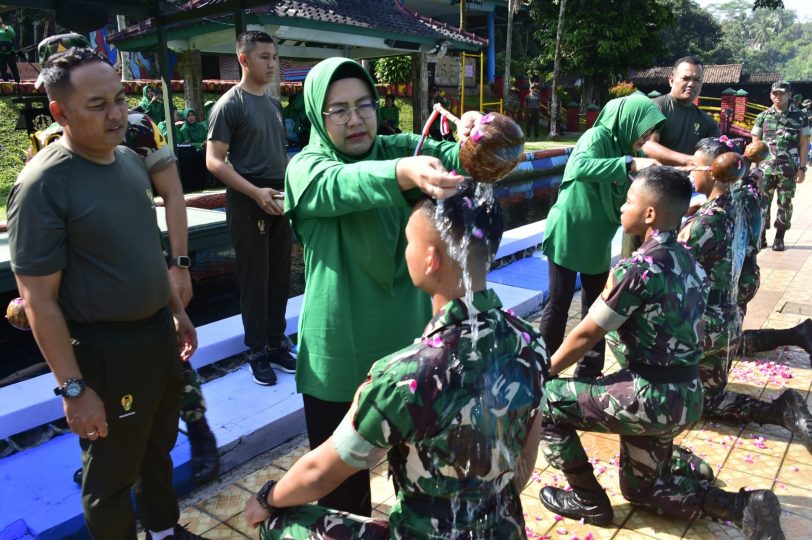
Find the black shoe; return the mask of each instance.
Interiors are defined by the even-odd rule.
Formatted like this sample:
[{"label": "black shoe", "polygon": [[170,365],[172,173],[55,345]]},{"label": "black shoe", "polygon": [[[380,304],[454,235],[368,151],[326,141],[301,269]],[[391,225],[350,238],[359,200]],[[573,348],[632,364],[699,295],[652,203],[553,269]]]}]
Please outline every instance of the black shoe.
[{"label": "black shoe", "polygon": [[271,366],[284,372],[292,374],[296,372],[296,357],[291,352],[291,351],[285,348],[269,349],[266,350],[266,354]]},{"label": "black shoe", "polygon": [[778,499],[771,490],[762,490],[746,491],[742,488],[738,493],[728,492],[711,486],[705,494],[702,504],[702,509],[705,514],[717,520],[730,521],[737,525],[748,540],[786,540],[780,525],[781,508]]},{"label": "black shoe", "polygon": [[764,249],[767,248],[768,244],[766,237],[766,231],[762,231],[761,237],[760,248],[760,249]]},{"label": "black shoe", "polygon": [[204,416],[198,420],[187,423],[188,434],[191,450],[191,461],[192,475],[193,479],[198,485],[203,484],[215,479],[219,475],[220,469],[220,457],[215,437],[208,424]]},{"label": "black shoe", "polygon": [[802,395],[797,391],[793,389],[786,389],[772,404],[781,419],[780,425],[782,425],[793,433],[795,440],[800,441],[811,454],[812,452],[812,416]]},{"label": "black shoe", "polygon": [[262,385],[275,385],[277,382],[277,377],[272,367],[266,351],[263,349],[258,351],[251,351],[246,355],[253,378],[256,383]]},{"label": "black shoe", "polygon": [[607,495],[604,491],[599,492],[569,491],[551,486],[547,486],[541,489],[539,496],[541,503],[550,511],[562,516],[577,520],[583,519],[584,523],[596,525],[607,525],[613,520],[613,509]]},{"label": "black shoe", "polygon": [[[167,540],[206,540],[204,537],[194,534],[187,530],[185,526],[182,526],[176,523],[173,534],[167,537]],[[152,540],[152,536],[149,530],[146,533],[145,540]]]},{"label": "black shoe", "polygon": [[74,482],[80,486],[82,485],[83,475],[83,468],[80,467],[80,468],[75,471],[72,478]]},{"label": "black shoe", "polygon": [[776,237],[774,241],[772,246],[772,250],[780,252],[785,250],[785,247],[783,238],[780,238]]}]

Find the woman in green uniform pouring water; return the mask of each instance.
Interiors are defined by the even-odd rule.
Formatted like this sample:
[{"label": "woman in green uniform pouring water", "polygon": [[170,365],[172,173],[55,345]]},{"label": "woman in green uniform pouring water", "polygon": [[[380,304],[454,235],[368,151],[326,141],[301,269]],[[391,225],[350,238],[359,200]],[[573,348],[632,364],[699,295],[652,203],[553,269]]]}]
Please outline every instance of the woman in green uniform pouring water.
[{"label": "woman in green uniform pouring water", "polygon": [[[404,258],[406,225],[413,202],[424,193],[438,200],[454,194],[463,177],[454,171],[460,170],[458,143],[425,140],[422,156],[411,157],[420,138],[413,134],[376,136],[378,95],[371,77],[357,62],[344,58],[329,58],[311,69],[304,84],[306,115],[312,126],[309,144],[288,164],[285,185],[285,211],[303,247],[306,285],[298,335],[297,390],[302,393],[310,447],[315,449],[331,435],[350,407],[356,389],[365,378],[373,362],[409,344],[431,317],[430,297],[412,285]],[[371,512],[368,471],[361,471],[319,502],[324,506],[368,516]],[[469,112],[463,115],[459,135],[467,138],[480,113]]]}]

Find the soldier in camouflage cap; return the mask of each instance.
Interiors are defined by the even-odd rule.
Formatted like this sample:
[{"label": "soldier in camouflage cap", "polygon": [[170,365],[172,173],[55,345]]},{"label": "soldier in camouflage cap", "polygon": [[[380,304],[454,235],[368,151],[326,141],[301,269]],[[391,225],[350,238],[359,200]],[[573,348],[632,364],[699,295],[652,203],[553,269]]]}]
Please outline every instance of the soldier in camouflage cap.
[{"label": "soldier in camouflage cap", "polygon": [[[778,207],[775,223],[776,234],[772,249],[776,251],[785,250],[784,239],[785,231],[791,227],[792,201],[795,193],[796,183],[804,182],[808,159],[807,151],[810,134],[810,124],[808,116],[789,103],[791,86],[783,80],[773,84],[771,92],[772,106],[757,116],[752,130],[753,140],[764,140],[769,146],[771,155],[762,166],[765,176],[765,191],[767,195],[767,204],[763,211],[765,215],[764,224],[767,229],[770,225],[770,205],[774,194],[777,190]],[[763,243],[766,247],[766,237],[762,235]]]},{"label": "soldier in camouflage cap", "polygon": [[608,340],[623,369],[598,379],[552,379],[546,383],[547,407],[543,409],[542,448],[549,462],[564,472],[572,491],[546,486],[539,495],[544,506],[557,514],[595,524],[607,524],[614,518],[610,501],[593,474],[592,467],[577,434],[578,430],[620,434],[620,490],[632,504],[675,518],[694,519],[703,515],[736,523],[749,538],[783,538],[779,522],[780,504],[773,493],[765,490],[731,493],[716,488],[704,481],[675,474],[669,470],[674,436],[700,417],[702,409],[702,388],[698,366],[702,355],[703,313],[708,293],[708,277],[686,248],[677,242],[676,229],[689,203],[692,188],[683,174],[669,167],[651,167],[640,173],[631,186],[620,214],[624,232],[641,236],[645,242],[632,257],[621,261],[612,271],[603,293],[590,309],[589,315],[574,329],[550,360],[552,376],[575,363],[596,342],[609,332]]},{"label": "soldier in camouflage cap", "polygon": [[[709,171],[693,171],[694,187],[708,197],[708,201],[690,218],[683,224],[679,236],[710,277],[710,293],[704,315],[704,354],[700,367],[705,395],[703,417],[733,422],[738,424],[752,422],[782,426],[791,431],[812,452],[812,417],[801,394],[792,389],[785,390],[776,400],[769,402],[727,390],[728,371],[740,339],[740,321],[737,280],[734,270],[734,217],[736,212],[729,186],[714,179]],[[732,150],[724,141],[708,138],[699,142],[693,161],[699,165],[709,165],[717,157]]]},{"label": "soldier in camouflage cap", "polygon": [[[477,200],[474,188],[470,186],[440,204],[431,199],[419,202],[407,225],[406,261],[413,283],[433,296],[434,315],[417,342],[373,364],[366,383],[361,384],[349,413],[329,440],[299,460],[277,484],[269,483],[247,505],[245,517],[254,526],[267,519],[260,538],[305,539],[330,529],[330,537],[339,538],[526,538],[520,495],[532,472],[538,447],[539,411],[548,364],[543,342],[530,324],[503,310],[495,292],[485,289],[487,265],[497,248],[502,231],[501,211],[497,203]],[[380,530],[386,524],[317,507],[295,505],[313,501],[354,472],[374,466],[386,456],[398,496],[390,514],[390,531]],[[467,267],[471,276],[472,301],[466,302],[461,265]],[[342,528],[340,534],[331,534],[334,523]],[[317,474],[301,472],[317,465]],[[448,246],[464,251],[459,258]]]}]

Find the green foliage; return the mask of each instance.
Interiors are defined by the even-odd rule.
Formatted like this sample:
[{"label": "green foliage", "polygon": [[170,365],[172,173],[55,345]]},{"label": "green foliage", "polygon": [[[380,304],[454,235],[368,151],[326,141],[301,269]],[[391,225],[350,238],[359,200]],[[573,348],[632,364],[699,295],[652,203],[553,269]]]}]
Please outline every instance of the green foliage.
[{"label": "green foliage", "polygon": [[623,81],[608,89],[609,95],[613,98],[618,98],[627,96],[632,94],[637,91],[637,90],[633,83]]},{"label": "green foliage", "polygon": [[379,83],[388,84],[393,84],[409,82],[411,80],[412,66],[412,58],[408,55],[394,56],[379,58],[375,63],[375,77]]},{"label": "green foliage", "polygon": [[[659,29],[672,23],[675,19],[666,0],[568,0],[561,49],[562,73],[579,73],[589,77],[602,78],[617,74],[624,74],[631,68],[643,68],[653,65],[657,57],[663,55],[664,49]],[[559,1],[531,0],[529,4],[532,16],[537,26],[535,37],[542,47],[542,51],[535,61],[535,67],[552,66],[555,48],[555,39],[559,10]]]},{"label": "green foliage", "polygon": [[28,145],[28,141],[25,130],[15,130],[18,115],[16,107],[11,103],[11,97],[2,97],[0,101],[0,221],[6,221],[5,204],[9,191],[25,162],[25,152]]},{"label": "green foliage", "polygon": [[723,33],[723,27],[709,11],[700,7],[695,0],[666,0],[667,4],[674,15],[675,19],[674,24],[663,27],[660,32],[666,51],[666,55],[657,58],[656,65],[670,65],[679,58],[690,55],[699,57],[707,64],[722,64],[733,63],[733,54],[727,43],[720,41],[720,37]]}]

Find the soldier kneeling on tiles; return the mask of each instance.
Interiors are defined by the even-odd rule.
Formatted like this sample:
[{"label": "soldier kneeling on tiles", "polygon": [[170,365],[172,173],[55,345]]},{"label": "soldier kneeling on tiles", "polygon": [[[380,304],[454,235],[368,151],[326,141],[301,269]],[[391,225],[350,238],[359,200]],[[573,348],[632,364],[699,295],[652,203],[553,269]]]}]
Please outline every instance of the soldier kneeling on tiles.
[{"label": "soldier kneeling on tiles", "polygon": [[548,400],[543,412],[542,449],[551,465],[562,470],[573,491],[547,486],[539,493],[543,506],[560,515],[600,526],[613,520],[612,502],[596,479],[576,430],[620,434],[620,488],[624,497],[633,504],[674,518],[694,519],[703,515],[732,522],[741,528],[747,538],[784,538],[779,521],[780,503],[771,490],[728,492],[712,486],[706,481],[671,470],[672,438],[701,417],[703,394],[698,365],[702,356],[703,314],[710,286],[706,274],[687,249],[677,242],[676,230],[691,198],[691,185],[685,175],[669,167],[652,167],[641,172],[631,186],[620,214],[624,232],[645,238],[642,247],[632,257],[621,261],[611,272],[603,293],[590,309],[589,315],[572,331],[551,359],[551,374],[557,374],[573,364],[610,331],[614,335],[622,370],[596,379],[550,379],[545,386]]}]

